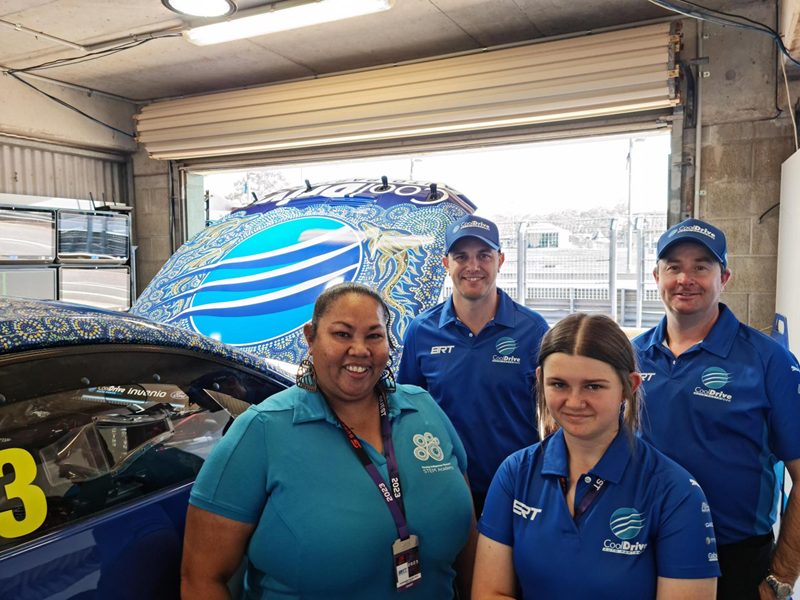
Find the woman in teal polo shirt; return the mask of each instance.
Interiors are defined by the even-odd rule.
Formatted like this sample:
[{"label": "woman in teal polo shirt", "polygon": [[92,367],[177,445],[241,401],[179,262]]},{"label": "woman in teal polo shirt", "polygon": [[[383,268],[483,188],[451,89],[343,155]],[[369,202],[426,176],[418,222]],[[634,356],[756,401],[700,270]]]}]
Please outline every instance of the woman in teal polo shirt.
[{"label": "woman in teal polo shirt", "polygon": [[638,388],[641,383],[631,343],[613,320],[606,316],[576,314],[563,319],[543,337],[537,372],[537,398],[541,443],[513,454],[504,462],[493,479],[478,528],[480,532],[474,582],[473,600],[517,599],[517,584],[524,599],[561,599],[714,600],[719,573],[713,524],[704,493],[689,473],[637,437],[639,410]]},{"label": "woman in teal polo shirt", "polygon": [[426,392],[414,386],[395,386],[387,367],[390,351],[387,329],[388,309],[375,291],[360,284],[346,283],[328,288],[316,301],[311,323],[305,326],[310,358],[298,376],[298,385],[274,396],[240,415],[204,464],[191,494],[182,571],[182,597],[195,599],[229,598],[226,583],[246,554],[245,599],[388,599],[403,590],[403,598],[423,600],[453,598],[454,562],[458,565],[460,590],[468,599],[471,574],[470,536],[475,518],[466,480],[466,452],[448,419]]}]

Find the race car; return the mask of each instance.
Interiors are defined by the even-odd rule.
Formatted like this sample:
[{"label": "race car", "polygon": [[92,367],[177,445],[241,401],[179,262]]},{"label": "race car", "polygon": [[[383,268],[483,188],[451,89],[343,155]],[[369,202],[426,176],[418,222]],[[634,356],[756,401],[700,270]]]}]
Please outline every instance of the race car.
[{"label": "race car", "polygon": [[138,317],[61,303],[0,298],[0,595],[4,600],[101,598],[162,600],[178,598],[184,523],[191,484],[210,451],[238,413],[294,383],[281,366],[191,332]]},{"label": "race car", "polygon": [[275,192],[219,220],[185,243],[169,260],[131,308],[130,312],[208,336],[254,354],[296,365],[308,354],[301,326],[310,320],[315,299],[328,286],[341,281],[358,281],[379,291],[391,310],[390,337],[395,351],[393,359],[399,359],[405,330],[416,315],[439,302],[446,272],[442,262],[446,227],[465,215],[473,213],[476,208],[464,195],[444,185],[426,182],[389,180],[384,178],[309,184]]}]

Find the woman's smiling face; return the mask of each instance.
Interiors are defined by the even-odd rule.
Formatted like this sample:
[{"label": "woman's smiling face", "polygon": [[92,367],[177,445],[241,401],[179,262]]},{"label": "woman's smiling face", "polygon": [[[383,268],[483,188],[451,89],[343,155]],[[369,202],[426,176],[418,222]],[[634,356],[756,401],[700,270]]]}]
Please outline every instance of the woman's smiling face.
[{"label": "woman's smiling face", "polygon": [[[606,441],[616,435],[619,428],[620,408],[624,399],[622,383],[616,370],[608,363],[588,357],[557,352],[546,357],[544,368],[540,368],[537,375],[544,378],[544,388],[546,405],[551,414],[566,435],[585,441]],[[635,390],[638,385],[635,377],[631,382]]]},{"label": "woman's smiling face", "polygon": [[388,361],[390,352],[385,315],[382,306],[374,299],[364,294],[349,293],[334,300],[320,319],[313,339],[310,325],[305,326],[304,331],[315,368],[318,385],[329,401],[355,402],[369,398]]}]

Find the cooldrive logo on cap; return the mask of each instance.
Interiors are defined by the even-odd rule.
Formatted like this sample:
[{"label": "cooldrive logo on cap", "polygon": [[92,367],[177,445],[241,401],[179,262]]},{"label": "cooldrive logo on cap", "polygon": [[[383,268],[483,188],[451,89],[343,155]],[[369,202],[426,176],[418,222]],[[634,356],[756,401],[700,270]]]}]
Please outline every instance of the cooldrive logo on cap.
[{"label": "cooldrive logo on cap", "polygon": [[471,221],[463,223],[460,227],[461,230],[468,228],[479,228],[488,231],[492,229],[485,223],[475,220],[476,221]]},{"label": "cooldrive logo on cap", "polygon": [[716,239],[716,235],[714,233],[707,229],[697,225],[691,226],[682,226],[672,230],[667,237],[671,238],[680,233],[698,233],[706,236],[712,239]]}]

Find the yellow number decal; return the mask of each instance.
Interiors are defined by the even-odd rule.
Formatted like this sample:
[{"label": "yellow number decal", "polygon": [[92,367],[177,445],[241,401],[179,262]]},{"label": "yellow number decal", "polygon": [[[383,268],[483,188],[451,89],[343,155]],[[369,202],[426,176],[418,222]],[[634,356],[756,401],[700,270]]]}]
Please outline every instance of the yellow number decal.
[{"label": "yellow number decal", "polygon": [[47,513],[47,504],[45,494],[38,486],[32,485],[37,473],[36,464],[31,454],[25,450],[17,448],[13,448],[0,451],[0,474],[7,463],[11,465],[15,474],[15,480],[5,485],[5,490],[7,499],[18,498],[22,501],[25,511],[25,518],[19,522],[10,509],[0,512],[0,537],[13,538],[24,536],[36,530],[44,523]]}]

